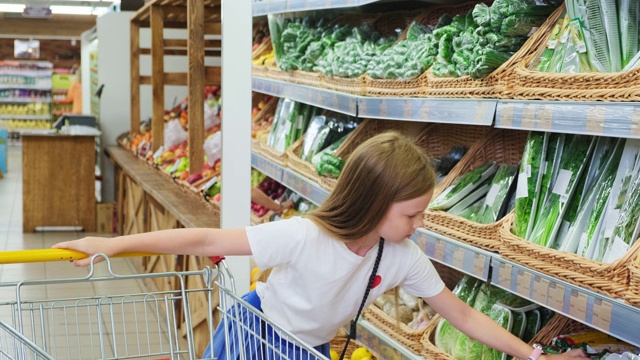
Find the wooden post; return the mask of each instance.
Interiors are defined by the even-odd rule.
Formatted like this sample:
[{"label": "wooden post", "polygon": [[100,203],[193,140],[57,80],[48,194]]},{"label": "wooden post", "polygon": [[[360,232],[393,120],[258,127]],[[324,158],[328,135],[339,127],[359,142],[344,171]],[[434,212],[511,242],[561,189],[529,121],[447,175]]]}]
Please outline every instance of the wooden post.
[{"label": "wooden post", "polygon": [[131,134],[139,132],[140,128],[140,120],[141,115],[140,110],[140,46],[139,42],[140,34],[140,26],[138,22],[132,20],[130,23],[130,35],[131,57],[131,94],[130,92],[131,100],[131,127],[130,132]]},{"label": "wooden post", "polygon": [[164,139],[164,53],[163,41],[164,19],[163,9],[158,5],[152,5],[150,12],[151,42],[152,74],[152,92],[153,96],[152,115],[152,128],[153,144],[152,151],[156,151],[163,143]]},{"label": "wooden post", "polygon": [[188,101],[189,131],[189,173],[194,174],[202,169],[204,162],[204,153],[203,149],[204,137],[204,77],[205,73],[204,60],[204,0],[188,0],[187,5],[188,49],[188,85],[189,97]]}]

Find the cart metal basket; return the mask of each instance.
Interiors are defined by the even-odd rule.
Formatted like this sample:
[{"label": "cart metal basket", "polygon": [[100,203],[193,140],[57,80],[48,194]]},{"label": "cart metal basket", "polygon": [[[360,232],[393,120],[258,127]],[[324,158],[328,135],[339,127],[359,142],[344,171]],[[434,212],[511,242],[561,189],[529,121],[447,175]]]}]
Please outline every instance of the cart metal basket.
[{"label": "cart metal basket", "polygon": [[[219,358],[260,360],[293,359],[326,360],[324,356],[277,325],[235,294],[235,282],[223,260],[214,268],[206,267],[198,271],[193,271],[122,275],[115,273],[107,256],[98,253],[93,260],[103,260],[104,264],[90,264],[88,276],[80,278],[31,280],[0,284],[0,291],[4,293],[13,292],[15,300],[0,302],[0,360],[11,359],[29,360],[34,359],[190,359],[213,359],[209,348],[204,354],[195,354],[193,323],[206,321],[208,342],[214,346],[222,345],[223,351],[218,350]],[[25,251],[0,253],[0,264],[9,263],[80,259],[87,255],[65,250],[27,250]],[[108,294],[79,297],[42,297],[42,287],[54,294],[84,283],[97,283],[111,281]],[[143,292],[131,290],[134,282],[163,277],[175,281],[176,290]],[[213,312],[217,308],[220,314],[220,327],[216,342]],[[201,307],[208,307],[206,318],[194,320],[192,316]],[[106,266],[106,271],[99,275],[95,267]],[[198,287],[192,284],[205,284]]]}]

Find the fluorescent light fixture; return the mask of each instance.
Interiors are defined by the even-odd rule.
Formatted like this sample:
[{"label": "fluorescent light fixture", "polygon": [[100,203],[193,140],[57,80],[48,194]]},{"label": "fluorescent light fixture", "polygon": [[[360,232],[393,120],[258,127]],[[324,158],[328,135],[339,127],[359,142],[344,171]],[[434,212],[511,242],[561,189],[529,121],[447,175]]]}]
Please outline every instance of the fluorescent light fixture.
[{"label": "fluorescent light fixture", "polygon": [[24,11],[25,5],[17,4],[0,4],[0,12],[18,13],[22,13]]},{"label": "fluorescent light fixture", "polygon": [[81,15],[92,15],[93,7],[75,6],[57,6],[53,5],[55,6],[50,6],[51,11],[55,14],[60,14]]}]

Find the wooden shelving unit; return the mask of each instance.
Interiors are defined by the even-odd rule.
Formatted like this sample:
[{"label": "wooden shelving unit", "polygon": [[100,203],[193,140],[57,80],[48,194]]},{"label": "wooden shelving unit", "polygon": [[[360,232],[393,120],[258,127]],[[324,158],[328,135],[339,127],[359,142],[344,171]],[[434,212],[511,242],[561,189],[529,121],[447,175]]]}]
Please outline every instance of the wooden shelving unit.
[{"label": "wooden shelving unit", "polygon": [[[204,85],[221,85],[221,70],[219,66],[207,67],[204,63],[205,56],[221,56],[221,40],[205,40],[205,35],[221,35],[221,0],[156,0],[148,3],[135,14],[131,22],[131,132],[137,132],[140,127],[140,85],[152,85],[153,103],[152,118],[153,152],[163,144],[164,136],[164,86],[169,85],[183,85],[189,87],[188,104],[202,104],[204,100]],[[204,106],[189,106],[188,110],[189,120],[189,144],[190,174],[202,168],[204,160],[203,146],[204,140]],[[164,72],[164,55],[184,55],[188,57],[188,68],[186,72]],[[151,55],[152,76],[140,76],[140,55]],[[163,33],[164,29],[188,29],[187,39],[165,39]],[[140,28],[151,28],[151,49],[140,47]]]}]

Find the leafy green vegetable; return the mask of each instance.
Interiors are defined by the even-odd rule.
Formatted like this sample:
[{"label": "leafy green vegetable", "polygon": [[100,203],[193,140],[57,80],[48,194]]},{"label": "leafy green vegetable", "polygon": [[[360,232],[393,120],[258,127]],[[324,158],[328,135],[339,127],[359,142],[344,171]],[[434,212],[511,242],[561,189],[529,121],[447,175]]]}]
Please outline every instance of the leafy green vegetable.
[{"label": "leafy green vegetable", "polygon": [[546,16],[520,15],[512,15],[503,20],[501,31],[503,35],[520,37],[531,36],[533,31],[542,25],[546,20]]},{"label": "leafy green vegetable", "polygon": [[543,173],[540,170],[544,164],[546,155],[548,135],[540,132],[530,132],[527,141],[523,154],[518,181],[516,195],[515,216],[514,225],[515,229],[514,234],[521,238],[525,238],[535,222],[535,218],[537,206]]},{"label": "leafy green vegetable", "polygon": [[525,331],[522,337],[522,340],[527,343],[531,342],[534,336],[537,334],[541,327],[541,316],[539,310],[531,310],[526,313],[526,324]]},{"label": "leafy green vegetable", "polygon": [[516,166],[501,164],[499,167],[491,182],[490,189],[486,197],[484,204],[476,221],[483,224],[488,224],[497,221],[498,213],[504,201],[517,169]]},{"label": "leafy green vegetable", "polygon": [[470,221],[476,221],[478,214],[484,203],[484,199],[480,199],[473,204],[456,215],[460,217],[464,218]]},{"label": "leafy green vegetable", "polygon": [[560,163],[560,170],[556,179],[553,190],[545,204],[542,212],[536,221],[536,225],[533,230],[531,237],[531,241],[539,245],[547,247],[553,243],[561,221],[566,209],[566,204],[571,198],[575,189],[578,180],[582,173],[585,164],[584,160],[590,157],[594,142],[593,137],[577,135],[572,137],[571,141],[566,144]]},{"label": "leafy green vegetable", "polygon": [[[553,186],[559,167],[560,159],[564,149],[565,135],[562,134],[553,133],[549,135],[547,150],[545,157],[545,164],[540,187],[540,192],[538,196],[538,202],[535,219],[537,220],[541,215],[542,211]],[[530,232],[528,231],[526,239],[531,240],[531,233],[533,230],[533,225]]]},{"label": "leafy green vegetable", "polygon": [[454,205],[472,191],[485,180],[490,176],[494,174],[496,170],[496,163],[491,161],[486,163],[463,175],[454,181],[454,183],[435,199],[431,203],[430,208],[435,209],[442,209],[446,210]]}]

